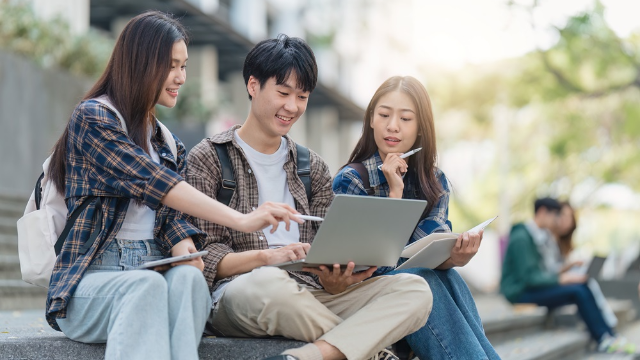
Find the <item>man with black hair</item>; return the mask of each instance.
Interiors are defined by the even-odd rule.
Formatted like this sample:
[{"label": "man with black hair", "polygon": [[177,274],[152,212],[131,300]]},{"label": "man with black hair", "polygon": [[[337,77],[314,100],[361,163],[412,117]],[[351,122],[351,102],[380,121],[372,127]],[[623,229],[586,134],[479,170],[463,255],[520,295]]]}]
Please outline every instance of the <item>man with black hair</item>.
[{"label": "man with black hair", "polygon": [[598,343],[597,350],[604,352],[609,352],[622,348],[622,340],[616,336],[612,328],[607,325],[591,291],[586,283],[587,276],[570,272],[559,273],[557,268],[559,253],[559,248],[550,230],[557,228],[562,206],[556,199],[546,197],[536,200],[534,206],[534,218],[524,223],[515,224],[512,228],[509,237],[509,242],[503,264],[500,291],[511,303],[532,303],[552,309],[563,305],[576,304],[580,315],[585,322],[592,338]]},{"label": "man with black hair", "polygon": [[[275,267],[264,266],[304,258],[319,227],[318,222],[291,222],[287,229],[280,227],[247,234],[207,221],[197,220],[196,225],[207,233],[204,273],[212,292],[214,304],[207,326],[207,332],[221,336],[250,337],[282,336],[308,342],[304,347],[286,350],[281,359],[397,359],[383,349],[425,325],[433,298],[429,286],[422,278],[407,274],[370,278],[375,268],[354,274],[352,262],[343,271],[338,264],[331,269],[325,268],[319,277],[307,272],[288,272]],[[317,82],[317,67],[313,52],[303,40],[282,35],[277,38],[260,42],[250,51],[245,60],[243,74],[251,105],[249,114],[244,124],[202,141],[189,153],[186,180],[198,189],[213,198],[228,199],[230,207],[246,214],[265,202],[285,203],[303,214],[324,217],[333,197],[330,172],[325,162],[314,151],[309,151],[310,195],[297,173],[299,149],[287,134],[292,126],[306,110],[308,99]],[[225,156],[233,169],[234,181],[223,178]]]}]

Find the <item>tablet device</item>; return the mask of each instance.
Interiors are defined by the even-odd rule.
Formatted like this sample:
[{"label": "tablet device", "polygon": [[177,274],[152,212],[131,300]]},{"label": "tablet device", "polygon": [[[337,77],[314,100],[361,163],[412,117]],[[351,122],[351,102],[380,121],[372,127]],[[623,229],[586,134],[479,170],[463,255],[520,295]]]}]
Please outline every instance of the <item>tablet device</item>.
[{"label": "tablet device", "polygon": [[204,256],[204,255],[208,254],[208,251],[202,251],[198,252],[185,255],[177,256],[154,261],[147,262],[140,266],[135,269],[152,269],[159,266],[166,265],[173,263],[192,259]]}]

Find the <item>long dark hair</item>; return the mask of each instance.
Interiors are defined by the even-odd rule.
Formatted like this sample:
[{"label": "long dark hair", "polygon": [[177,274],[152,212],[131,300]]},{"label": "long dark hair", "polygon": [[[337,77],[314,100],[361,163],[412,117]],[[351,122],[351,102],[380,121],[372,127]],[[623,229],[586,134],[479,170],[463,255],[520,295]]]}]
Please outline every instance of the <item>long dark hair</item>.
[{"label": "long dark hair", "polygon": [[562,258],[566,258],[573,249],[573,235],[577,227],[577,223],[575,211],[569,202],[562,202],[561,204],[562,208],[568,208],[571,212],[572,224],[565,234],[558,234],[558,245]]},{"label": "long dark hair", "polygon": [[[129,138],[148,153],[148,135],[154,120],[154,107],[160,96],[162,89],[171,69],[171,56],[174,43],[181,40],[187,43],[188,39],[185,29],[179,22],[169,15],[156,11],[150,11],[137,16],[129,21],[118,38],[108,64],[103,74],[90,90],[85,94],[83,101],[106,95],[122,115],[126,123]],[[53,156],[49,168],[49,174],[59,192],[64,193],[69,125],[53,148]]]},{"label": "long dark hair", "polygon": [[407,175],[409,181],[415,180],[419,186],[418,198],[429,201],[425,213],[429,213],[443,192],[443,188],[435,176],[435,169],[437,158],[436,139],[431,102],[425,87],[416,79],[409,76],[402,77],[394,76],[385,81],[376,91],[367,107],[364,119],[362,135],[349,158],[348,163],[361,162],[369,158],[378,150],[371,125],[375,109],[381,97],[394,91],[400,91],[410,97],[417,111],[418,127],[418,135],[416,141],[412,148],[422,147],[421,151],[408,158],[409,171]]}]

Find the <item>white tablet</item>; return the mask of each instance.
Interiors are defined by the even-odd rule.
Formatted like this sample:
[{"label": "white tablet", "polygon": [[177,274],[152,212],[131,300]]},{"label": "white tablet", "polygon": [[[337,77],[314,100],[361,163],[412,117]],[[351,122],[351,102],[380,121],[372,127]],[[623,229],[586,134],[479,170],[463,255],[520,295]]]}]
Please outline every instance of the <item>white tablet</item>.
[{"label": "white tablet", "polygon": [[145,269],[154,268],[159,266],[166,265],[173,263],[192,259],[204,256],[209,253],[207,251],[202,251],[193,253],[186,255],[176,256],[154,261],[147,262],[140,266],[135,269]]}]

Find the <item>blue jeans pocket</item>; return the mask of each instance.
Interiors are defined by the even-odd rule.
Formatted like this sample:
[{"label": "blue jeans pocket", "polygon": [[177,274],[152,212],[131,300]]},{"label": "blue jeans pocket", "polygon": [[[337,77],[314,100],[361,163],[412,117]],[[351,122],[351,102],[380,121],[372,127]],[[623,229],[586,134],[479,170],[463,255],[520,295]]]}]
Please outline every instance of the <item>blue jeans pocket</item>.
[{"label": "blue jeans pocket", "polygon": [[160,249],[153,239],[145,240],[131,240],[115,239],[104,251],[101,255],[95,257],[87,270],[104,270],[113,271],[132,270],[145,263],[150,261],[159,260],[164,257]]}]

